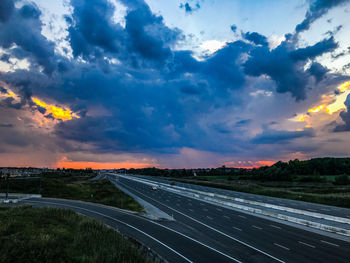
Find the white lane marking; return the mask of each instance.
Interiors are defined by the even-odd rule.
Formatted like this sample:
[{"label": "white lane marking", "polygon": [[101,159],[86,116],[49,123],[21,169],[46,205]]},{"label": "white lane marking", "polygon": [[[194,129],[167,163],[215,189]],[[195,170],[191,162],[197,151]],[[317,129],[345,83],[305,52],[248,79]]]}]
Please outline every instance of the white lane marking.
[{"label": "white lane marking", "polygon": [[169,202],[169,199],[166,199],[167,202]]},{"label": "white lane marking", "polygon": [[273,244],[286,250],[291,250],[289,248],[281,245],[277,243],[273,243]]},{"label": "white lane marking", "polygon": [[200,203],[200,205],[204,206],[204,203]]},{"label": "white lane marking", "polygon": [[322,240],[320,241],[323,243],[324,243],[334,246],[339,247],[339,245],[329,242]]},{"label": "white lane marking", "polygon": [[195,210],[192,209],[188,209],[192,212]]},{"label": "white lane marking", "polygon": [[301,241],[298,241],[298,243],[299,243],[312,248],[315,248],[315,246],[311,245]]},{"label": "white lane marking", "polygon": [[[123,214],[131,215],[138,218],[143,220],[154,224],[173,232],[186,238],[205,247],[210,249],[232,260],[238,263],[243,263],[237,259],[230,256],[214,248],[186,235],[182,233],[168,227],[160,224],[156,222],[143,217],[139,216],[135,214],[130,214],[129,212],[121,211],[118,210],[118,212],[125,213]],[[63,205],[59,203],[57,203],[55,204],[61,205]],[[79,209],[83,209],[78,207],[77,207]],[[97,204],[93,204],[91,205],[95,205]],[[47,203],[51,204],[48,202],[47,202]],[[190,262],[194,263],[191,261],[190,261]],[[66,201],[68,200],[63,200]],[[34,202],[36,201],[31,201]]]},{"label": "white lane marking", "polygon": [[262,230],[262,228],[255,225],[252,225],[252,227],[257,229]]},{"label": "white lane marking", "polygon": [[213,218],[209,216],[206,216],[208,219],[213,220]]},{"label": "white lane marking", "polygon": [[204,208],[203,211],[208,211],[208,209]]},{"label": "white lane marking", "polygon": [[[198,220],[179,211],[154,199],[146,196],[146,197],[168,208],[169,209],[174,211],[200,224],[205,226],[210,229],[235,241],[250,248],[267,256],[279,262],[284,263],[286,262],[282,260],[277,258],[272,255],[244,242],[225,233]],[[144,194],[136,190],[135,191],[144,196],[145,196]]]},{"label": "white lane marking", "polygon": [[216,208],[216,210],[222,212],[220,211],[224,211],[222,209],[218,208]]},{"label": "white lane marking", "polygon": [[242,229],[236,227],[232,227],[235,229],[239,231],[242,231]]},{"label": "white lane marking", "polygon": [[309,211],[313,212],[317,212],[317,210],[311,209],[306,209]]},{"label": "white lane marking", "polygon": [[246,219],[246,217],[242,215],[238,215],[238,217],[240,217]]},{"label": "white lane marking", "polygon": [[269,225],[272,227],[279,229],[281,229],[281,227],[273,225]]},{"label": "white lane marking", "polygon": [[192,203],[188,203],[188,205],[192,206]]},{"label": "white lane marking", "polygon": [[[41,202],[42,203],[54,204],[78,209],[88,211],[88,212],[97,214],[110,219],[117,222],[125,225],[141,233],[155,241],[159,243],[173,252],[188,262],[194,263],[192,261],[172,248],[167,245],[154,237],[139,229],[129,224],[122,221],[109,216],[92,210],[75,206],[70,205],[51,202]],[[29,202],[40,203],[40,202],[33,201],[29,201]]]},{"label": "white lane marking", "polygon": [[232,219],[228,216],[224,215],[223,217],[227,218],[228,219]]}]

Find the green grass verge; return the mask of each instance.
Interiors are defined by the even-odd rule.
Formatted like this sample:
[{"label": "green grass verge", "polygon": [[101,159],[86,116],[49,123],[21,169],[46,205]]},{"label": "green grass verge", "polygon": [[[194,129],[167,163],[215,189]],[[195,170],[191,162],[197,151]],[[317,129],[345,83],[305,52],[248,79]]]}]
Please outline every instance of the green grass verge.
[{"label": "green grass verge", "polygon": [[95,220],[79,215],[71,211],[67,210],[52,208],[34,208],[27,206],[23,207],[14,207],[10,208],[0,207],[0,262],[20,262],[24,263],[29,262],[43,263],[85,262],[83,263],[102,262],[106,263],[113,262],[126,262],[134,263],[153,262],[138,251],[131,243],[118,233]]},{"label": "green grass verge", "polygon": [[267,196],[289,199],[329,205],[350,208],[350,186],[337,186],[330,183],[313,183],[291,182],[265,182],[242,180],[231,180],[233,181],[218,179],[211,179],[211,180],[187,178],[166,178],[176,181],[224,189]]},{"label": "green grass verge", "polygon": [[[52,177],[43,177],[40,188],[40,179],[32,179],[10,180],[10,192],[30,194],[38,194],[40,190],[43,197],[48,197],[69,199],[85,201],[98,203],[140,212],[144,209],[132,198],[118,189],[111,183],[107,180],[95,181],[87,180],[91,177],[81,176],[60,176]],[[3,179],[0,186],[0,192],[5,192],[5,183]]]}]

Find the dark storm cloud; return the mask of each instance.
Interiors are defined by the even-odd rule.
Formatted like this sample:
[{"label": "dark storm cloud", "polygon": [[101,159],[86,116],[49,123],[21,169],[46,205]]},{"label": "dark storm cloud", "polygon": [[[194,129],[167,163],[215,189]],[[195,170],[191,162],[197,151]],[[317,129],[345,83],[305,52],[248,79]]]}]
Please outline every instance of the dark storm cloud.
[{"label": "dark storm cloud", "polygon": [[266,46],[256,47],[249,52],[250,57],[244,65],[245,73],[252,76],[258,76],[265,74],[271,77],[277,83],[277,92],[284,93],[289,92],[298,100],[302,100],[306,98],[306,91],[312,80],[311,76],[313,76],[319,81],[324,75],[321,71],[320,67],[314,64],[310,71],[305,70],[304,67],[308,61],[313,59],[325,53],[335,50],[338,46],[333,37],[330,37],[310,46],[303,48],[295,48],[294,42],[287,39],[276,48],[271,50]]},{"label": "dark storm cloud", "polygon": [[112,23],[112,18],[114,10],[114,6],[106,0],[94,0],[90,1],[76,0],[72,0],[71,3],[74,9],[72,17],[65,17],[69,25],[70,25],[68,30],[72,49],[75,57],[82,55],[84,58],[89,57],[92,53],[97,56],[101,56],[103,51],[114,53],[120,50],[120,42],[122,42],[125,37],[124,33],[120,25]]},{"label": "dark storm cloud", "polygon": [[0,23],[4,23],[8,21],[14,10],[14,1],[12,0],[2,0],[0,3]]},{"label": "dark storm cloud", "polygon": [[326,68],[319,63],[317,62],[313,62],[308,70],[309,73],[313,76],[314,76],[317,82],[321,81],[329,71],[330,70]]},{"label": "dark storm cloud", "polygon": [[346,107],[346,110],[341,112],[340,115],[341,119],[343,120],[344,124],[336,126],[334,130],[335,132],[339,132],[350,131],[350,96],[349,94],[345,102],[344,103]]},{"label": "dark storm cloud", "polygon": [[268,41],[266,37],[256,32],[245,32],[247,33],[242,32],[242,37],[252,42],[257,45],[268,46]]},{"label": "dark storm cloud", "polygon": [[262,133],[258,134],[253,138],[252,143],[257,144],[269,144],[284,143],[292,141],[294,139],[305,137],[310,137],[314,136],[314,133],[312,129],[308,129],[303,131],[288,131],[280,130],[268,129],[264,129]]},{"label": "dark storm cloud", "polygon": [[327,13],[330,9],[339,5],[341,5],[347,2],[349,2],[349,0],[313,0],[311,3],[309,8],[305,16],[305,18],[301,23],[296,26],[296,32],[299,33],[308,30],[313,22]]},{"label": "dark storm cloud", "polygon": [[95,0],[91,1],[73,0],[71,3],[74,8],[72,16],[66,18],[69,25],[69,37],[73,52],[75,57],[81,56],[86,60],[101,59],[108,54],[114,56],[120,60],[127,61],[134,66],[140,66],[144,59],[159,61],[163,61],[171,55],[170,47],[177,39],[179,32],[176,30],[172,30],[164,25],[162,17],[153,14],[148,6],[141,1],[127,2],[127,6],[132,6],[125,18],[126,27],[122,29],[121,25],[113,22],[113,16],[115,8],[108,0]]},{"label": "dark storm cloud", "polygon": [[55,67],[53,59],[54,55],[54,44],[48,41],[41,33],[42,23],[40,19],[41,12],[34,3],[27,3],[19,8],[14,8],[14,1],[3,0],[0,5],[0,47],[7,49],[11,48],[13,45],[17,45],[24,53],[25,51],[27,57],[32,58],[40,65],[43,66],[46,73],[50,74],[54,71]]}]

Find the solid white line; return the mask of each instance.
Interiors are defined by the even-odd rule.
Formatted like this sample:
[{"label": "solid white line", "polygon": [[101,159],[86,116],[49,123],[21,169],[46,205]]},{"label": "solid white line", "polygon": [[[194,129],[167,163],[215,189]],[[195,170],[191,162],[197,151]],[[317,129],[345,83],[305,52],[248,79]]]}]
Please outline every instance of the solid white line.
[{"label": "solid white line", "polygon": [[224,215],[223,217],[227,218],[228,219],[232,219],[228,216]]},{"label": "solid white line", "polygon": [[238,215],[238,217],[240,217],[246,219],[246,217],[242,215]]},{"label": "solid white line", "polygon": [[339,247],[339,245],[329,242],[322,240],[320,241],[323,243],[324,243],[334,246]]},{"label": "solid white line", "polygon": [[129,224],[122,221],[109,216],[98,212],[83,208],[75,206],[70,205],[51,202],[47,202],[39,201],[40,202],[34,201],[30,201],[28,202],[41,203],[55,204],[57,205],[69,207],[87,211],[93,213],[97,214],[115,221],[125,225],[141,233],[155,241],[159,243],[187,261],[193,263],[193,261],[192,261],[178,252],[159,240],[141,230]]},{"label": "solid white line", "polygon": [[[146,218],[131,214],[131,215],[141,219],[154,224],[160,227],[164,228],[168,230],[184,237],[207,248],[208,248],[226,257],[238,263],[243,263],[237,259],[230,256],[218,250],[203,243],[182,233],[168,227],[160,224],[154,221],[146,219]],[[90,211],[89,210],[84,208],[76,207],[76,208]],[[130,215],[124,211],[122,211],[120,212],[126,214]],[[114,220],[119,221],[118,219],[115,219],[111,218]],[[61,205],[60,203],[56,203],[56,204]],[[97,213],[99,212],[96,212],[92,211],[92,212]],[[110,217],[106,215],[104,215],[107,217]],[[123,223],[122,220],[121,222]],[[33,202],[35,202],[34,200]],[[68,204],[67,206],[69,206]],[[124,224],[126,224],[125,222]],[[190,262],[192,262],[191,260]]]},{"label": "solid white line", "polygon": [[213,220],[213,218],[209,216],[206,216],[208,219]]},{"label": "solid white line", "polygon": [[312,248],[315,248],[315,246],[311,245],[301,241],[298,241],[298,243],[299,243]]},{"label": "solid white line", "polygon": [[232,227],[235,229],[239,231],[242,231],[242,229],[236,227]]},{"label": "solid white line", "polygon": [[262,228],[254,225],[252,225],[252,227],[257,229],[262,230]]},{"label": "solid white line", "polygon": [[281,227],[273,225],[269,225],[272,227],[279,229],[281,229]]},{"label": "solid white line", "polygon": [[[237,242],[250,248],[267,256],[279,262],[284,263],[286,263],[284,261],[277,258],[268,253],[261,250],[240,240],[229,235],[206,224],[200,221],[181,212],[156,200],[150,197],[146,196],[146,197],[178,213],[196,222],[205,226],[210,229],[227,237]],[[136,190],[135,191],[137,192],[144,196],[145,196],[144,194]]]},{"label": "solid white line", "polygon": [[273,244],[286,250],[291,250],[289,248],[281,245],[277,243],[273,243]]},{"label": "solid white line", "polygon": [[305,209],[312,212],[317,212],[317,210],[311,209]]}]

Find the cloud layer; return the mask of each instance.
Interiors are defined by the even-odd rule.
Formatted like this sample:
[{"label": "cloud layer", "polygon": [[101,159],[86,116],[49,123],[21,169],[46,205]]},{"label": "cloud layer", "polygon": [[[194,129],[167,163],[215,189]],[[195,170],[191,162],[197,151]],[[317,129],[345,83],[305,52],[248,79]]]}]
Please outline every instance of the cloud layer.
[{"label": "cloud layer", "polygon": [[[123,24],[115,22],[116,5],[106,0],[70,0],[72,13],[65,16],[67,39],[66,55],[54,50],[57,44],[47,39],[42,33],[43,23],[41,19],[42,12],[35,3],[18,1],[18,5],[10,0],[3,0],[0,4],[0,46],[2,53],[1,60],[8,63],[25,59],[30,62],[29,68],[0,72],[0,104],[2,115],[8,117],[0,117],[0,130],[2,137],[0,152],[5,154],[16,153],[20,147],[53,153],[53,164],[64,155],[81,162],[82,155],[98,154],[113,155],[107,162],[117,161],[126,153],[145,163],[175,166],[184,165],[192,166],[175,155],[188,156],[193,159],[193,165],[204,164],[209,159],[218,164],[236,159],[258,158],[275,159],[299,152],[307,154],[315,149],[311,146],[307,148],[300,140],[317,138],[316,130],[306,128],[300,131],[283,123],[295,114],[301,102],[313,103],[320,99],[320,92],[332,92],[347,76],[332,72],[318,61],[321,56],[334,53],[339,45],[333,33],[313,44],[301,46],[299,34],[309,29],[311,24],[326,13],[331,7],[344,4],[348,1],[313,1],[304,19],[296,28],[295,32],[286,34],[284,40],[274,49],[269,48],[269,38],[257,32],[242,32],[239,38],[228,43],[214,53],[197,60],[191,50],[178,50],[175,45],[186,38],[180,29],[168,27],[161,15],[153,13],[148,5],[142,0],[120,1],[127,9]],[[58,118],[33,102],[33,97],[43,101],[47,106],[65,109],[79,118]],[[349,118],[344,110],[340,115],[345,125],[336,127],[336,131],[348,131]],[[194,9],[186,2],[183,6],[186,12],[192,13]],[[272,114],[265,115],[257,109],[262,107]],[[18,97],[8,96],[11,91]],[[94,162],[89,156],[85,161]],[[31,132],[24,132],[29,128]]]}]

